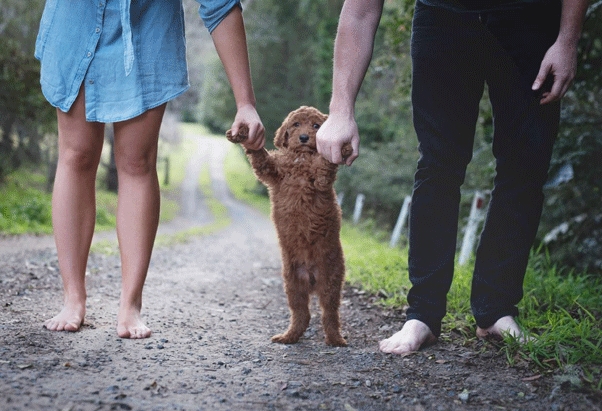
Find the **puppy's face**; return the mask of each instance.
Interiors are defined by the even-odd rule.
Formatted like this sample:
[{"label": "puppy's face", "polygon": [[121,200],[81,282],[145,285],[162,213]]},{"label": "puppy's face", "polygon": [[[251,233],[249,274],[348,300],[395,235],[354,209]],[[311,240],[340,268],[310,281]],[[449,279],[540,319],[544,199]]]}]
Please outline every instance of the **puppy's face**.
[{"label": "puppy's face", "polygon": [[302,106],[302,107],[290,113],[276,133],[274,143],[277,148],[285,148],[294,151],[316,151],[316,134],[321,125],[325,122],[327,116],[316,109],[312,107]]}]

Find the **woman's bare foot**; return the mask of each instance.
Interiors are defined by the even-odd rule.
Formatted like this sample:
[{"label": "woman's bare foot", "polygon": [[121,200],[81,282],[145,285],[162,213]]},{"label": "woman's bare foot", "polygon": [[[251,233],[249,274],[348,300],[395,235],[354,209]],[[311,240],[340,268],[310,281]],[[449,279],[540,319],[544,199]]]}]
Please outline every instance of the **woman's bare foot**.
[{"label": "woman's bare foot", "polygon": [[43,326],[47,329],[53,331],[65,331],[74,332],[79,330],[84,321],[85,313],[85,302],[83,303],[66,303],[60,312],[54,317],[45,321]]},{"label": "woman's bare foot", "polygon": [[139,339],[150,337],[151,331],[143,322],[138,308],[119,308],[117,331],[118,336],[122,338]]},{"label": "woman's bare foot", "polygon": [[418,320],[408,320],[404,325],[401,330],[388,339],[382,340],[379,344],[380,351],[404,356],[416,351],[423,347],[434,344],[437,340],[437,338],[426,324]]},{"label": "woman's bare foot", "polygon": [[524,343],[531,339],[526,337],[512,316],[506,316],[499,319],[490,327],[485,329],[477,327],[476,333],[477,337],[481,339],[492,338],[498,340],[503,340],[508,335],[516,339],[520,342]]}]

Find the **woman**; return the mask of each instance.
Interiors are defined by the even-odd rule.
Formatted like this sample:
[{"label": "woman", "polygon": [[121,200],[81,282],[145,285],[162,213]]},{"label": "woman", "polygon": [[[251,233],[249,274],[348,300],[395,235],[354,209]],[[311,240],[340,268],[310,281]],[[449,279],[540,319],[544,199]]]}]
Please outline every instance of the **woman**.
[{"label": "woman", "polygon": [[[36,46],[36,56],[41,62],[41,79],[42,91],[50,103],[57,108],[59,155],[53,194],[53,226],[64,293],[64,306],[58,314],[44,323],[46,329],[60,331],[77,331],[84,321],[86,300],[85,273],[95,222],[95,180],[104,138],[104,123],[114,123],[114,148],[119,184],[117,219],[117,232],[121,256],[122,286],[117,326],[118,336],[124,338],[148,338],[152,332],[141,319],[142,293],[159,219],[160,196],[156,167],[159,130],[166,103],[188,89],[184,31],[184,18],[181,0],[89,0],[85,1],[47,0],[42,18]],[[250,135],[245,147],[259,150],[264,144],[264,129],[255,108],[255,99],[251,81],[243,19],[239,0],[201,0],[200,14],[213,39],[233,90],[237,111],[232,127],[235,133],[242,124],[248,125]]]}]

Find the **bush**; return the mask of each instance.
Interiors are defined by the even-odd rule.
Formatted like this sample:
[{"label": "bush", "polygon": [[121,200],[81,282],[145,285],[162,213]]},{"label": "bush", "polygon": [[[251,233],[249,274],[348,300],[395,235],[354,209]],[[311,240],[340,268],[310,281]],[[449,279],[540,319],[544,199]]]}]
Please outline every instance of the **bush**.
[{"label": "bush", "polygon": [[51,204],[51,196],[36,189],[24,187],[14,181],[9,181],[3,188],[3,193],[0,197],[0,232],[10,234],[33,233],[37,234],[44,233],[50,233],[52,229]]}]

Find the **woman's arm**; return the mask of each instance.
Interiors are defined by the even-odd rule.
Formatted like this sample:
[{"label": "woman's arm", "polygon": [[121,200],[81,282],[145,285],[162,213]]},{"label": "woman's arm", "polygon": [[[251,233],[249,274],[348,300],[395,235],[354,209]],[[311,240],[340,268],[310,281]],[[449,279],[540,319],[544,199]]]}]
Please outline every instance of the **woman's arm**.
[{"label": "woman's arm", "polygon": [[236,135],[240,126],[245,123],[249,129],[248,139],[243,144],[247,149],[256,150],[261,149],[265,142],[265,130],[255,107],[256,102],[252,85],[244,24],[241,9],[235,6],[230,12],[211,33],[216,49],[224,67],[233,92],[237,107],[237,113],[231,128],[234,135]]}]

